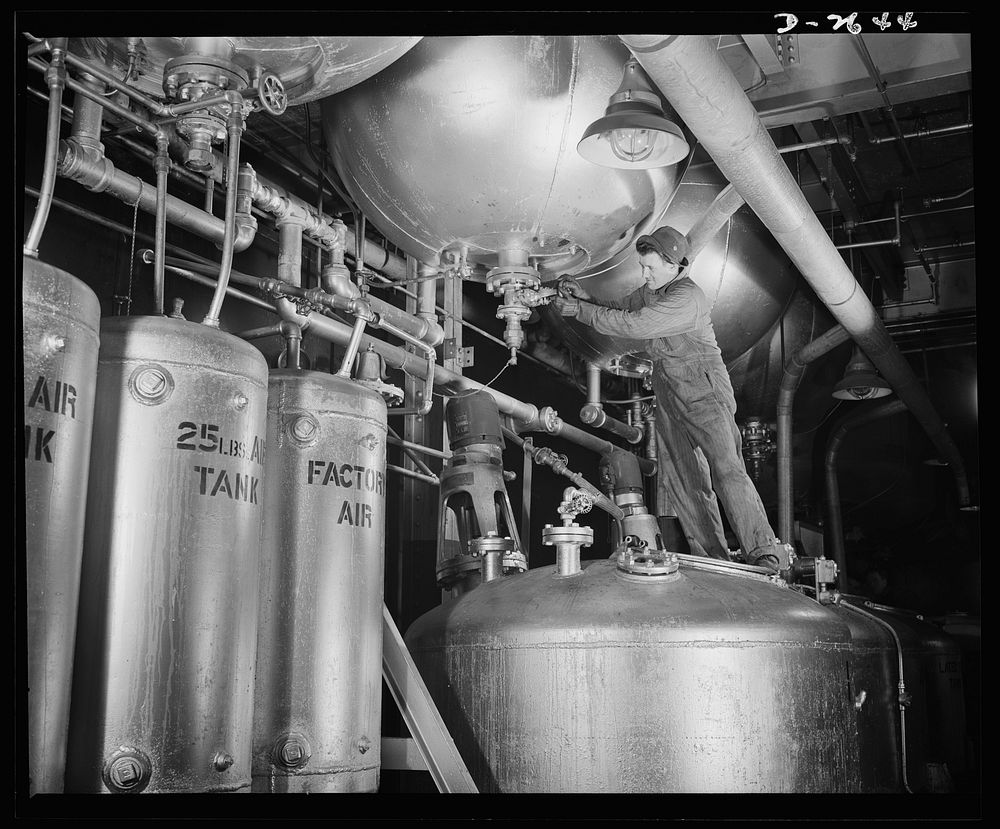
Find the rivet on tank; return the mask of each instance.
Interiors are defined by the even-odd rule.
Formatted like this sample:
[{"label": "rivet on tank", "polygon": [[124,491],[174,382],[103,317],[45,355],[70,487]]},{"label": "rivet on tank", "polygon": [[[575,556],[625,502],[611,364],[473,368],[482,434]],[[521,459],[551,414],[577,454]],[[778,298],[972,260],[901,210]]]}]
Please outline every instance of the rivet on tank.
[{"label": "rivet on tank", "polygon": [[137,316],[102,319],[93,441],[70,730],[67,790],[75,792],[149,793],[249,791],[253,691],[264,470],[267,366],[259,351],[230,334],[179,318]]}]

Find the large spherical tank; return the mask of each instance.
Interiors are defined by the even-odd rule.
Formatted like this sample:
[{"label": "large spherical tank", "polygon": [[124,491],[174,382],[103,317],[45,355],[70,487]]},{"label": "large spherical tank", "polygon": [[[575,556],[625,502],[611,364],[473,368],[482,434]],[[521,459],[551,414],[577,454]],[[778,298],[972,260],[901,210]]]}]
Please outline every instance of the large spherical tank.
[{"label": "large spherical tank", "polygon": [[497,250],[521,250],[545,277],[598,264],[633,243],[663,209],[677,175],[677,166],[646,170],[618,170],[595,165],[581,157],[575,148],[589,123],[602,116],[621,80],[628,51],[617,37],[475,36],[425,38],[390,67],[363,83],[322,101],[325,134],[339,175],[367,218],[394,244],[421,261],[434,262],[443,251],[467,254],[467,261],[489,267],[497,264]]},{"label": "large spherical tank", "polygon": [[86,37],[73,40],[71,45],[123,77],[131,63],[130,49],[137,55],[138,73],[130,82],[147,95],[162,97],[164,68],[169,61],[188,56],[194,64],[200,54],[209,66],[234,67],[246,74],[252,86],[255,73],[263,69],[278,76],[290,104],[300,104],[339,92],[372,76],[396,60],[419,41],[421,37],[388,35],[340,37],[320,36],[276,36],[154,37]]},{"label": "large spherical tank", "polygon": [[[798,272],[764,225],[745,205],[731,217],[694,259],[688,274],[704,291],[712,308],[712,321],[724,360],[728,365],[745,353],[766,334],[788,305],[795,288]],[[649,360],[640,341],[609,337],[547,308],[544,313],[547,324],[554,326],[571,349],[588,360],[616,373],[637,375],[643,373]],[[727,183],[714,166],[690,169],[680,183],[665,215],[654,224],[671,226],[687,234],[699,221]],[[619,299],[644,284],[634,243],[604,264],[587,269],[576,275],[586,290],[598,300]],[[638,359],[620,359],[626,355],[635,355]]]},{"label": "large spherical tank", "polygon": [[256,348],[230,335],[204,325],[161,317],[115,317],[102,321],[70,730],[67,791],[172,792],[249,791],[267,392],[267,364]]},{"label": "large spherical tank", "polygon": [[351,381],[323,373],[287,369],[270,372],[267,435],[268,451],[260,594],[260,613],[254,719],[253,790],[263,792],[377,792],[380,771],[382,618],[384,563],[387,412],[383,397]]},{"label": "large spherical tank", "polygon": [[27,588],[27,665],[30,793],[63,791],[74,644],[76,626],[99,340],[100,305],[94,292],[74,276],[30,257],[23,257],[23,324],[25,475],[24,481],[25,553]]},{"label": "large spherical tank", "polygon": [[[903,677],[908,701],[905,707],[905,742],[907,785],[915,792],[940,792],[953,790],[955,779],[965,772],[965,706],[961,651],[957,642],[938,627],[913,612],[872,603],[859,596],[845,596],[844,601],[862,610],[896,633],[884,647],[889,667],[890,688],[880,694],[883,703],[890,702],[898,723],[898,701],[899,659],[895,638],[902,647]],[[851,622],[852,630],[858,623]]]},{"label": "large spherical tank", "polygon": [[853,792],[858,790],[857,746],[849,684],[850,633],[846,625],[822,606],[795,591],[758,578],[710,568],[683,565],[673,579],[663,582],[620,574],[612,560],[584,562],[580,574],[559,578],[550,566],[495,580],[425,614],[408,630],[405,641],[480,791],[498,792]]}]

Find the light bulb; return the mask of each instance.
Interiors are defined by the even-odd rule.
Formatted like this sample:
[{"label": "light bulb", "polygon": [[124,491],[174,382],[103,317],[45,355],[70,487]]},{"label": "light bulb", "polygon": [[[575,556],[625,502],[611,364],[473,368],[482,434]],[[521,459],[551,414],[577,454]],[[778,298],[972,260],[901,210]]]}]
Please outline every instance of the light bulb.
[{"label": "light bulb", "polygon": [[644,161],[652,154],[656,141],[656,133],[644,128],[622,128],[609,131],[608,139],[615,157],[629,163],[638,163]]}]

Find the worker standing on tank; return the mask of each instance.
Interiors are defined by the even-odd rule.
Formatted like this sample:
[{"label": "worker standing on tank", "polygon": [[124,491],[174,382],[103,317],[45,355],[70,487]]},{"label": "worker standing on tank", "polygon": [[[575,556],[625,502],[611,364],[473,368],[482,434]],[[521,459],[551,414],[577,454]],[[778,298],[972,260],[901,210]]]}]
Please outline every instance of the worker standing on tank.
[{"label": "worker standing on tank", "polygon": [[657,402],[657,428],[668,456],[660,459],[663,472],[673,463],[674,492],[683,490],[691,499],[679,498],[678,513],[690,539],[693,535],[692,551],[719,558],[729,559],[716,493],[743,549],[747,563],[775,570],[787,565],[785,552],[770,526],[760,497],[746,470],[741,451],[741,435],[734,418],[737,409],[734,392],[714,333],[707,296],[686,274],[688,246],[686,237],[674,228],[665,225],[635,241],[645,284],[618,301],[596,300],[573,278],[562,277],[553,308],[607,335],[646,341],[646,350],[653,359],[653,388]]}]

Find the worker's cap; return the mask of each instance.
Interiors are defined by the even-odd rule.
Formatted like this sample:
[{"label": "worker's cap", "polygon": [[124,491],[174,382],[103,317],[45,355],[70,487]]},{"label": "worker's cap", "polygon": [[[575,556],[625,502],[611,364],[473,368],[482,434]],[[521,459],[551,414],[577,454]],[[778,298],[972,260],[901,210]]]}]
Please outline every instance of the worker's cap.
[{"label": "worker's cap", "polygon": [[655,250],[668,261],[680,265],[687,265],[688,244],[686,236],[673,228],[668,226],[662,226],[650,234],[640,236],[636,241],[637,248],[645,243]]}]

